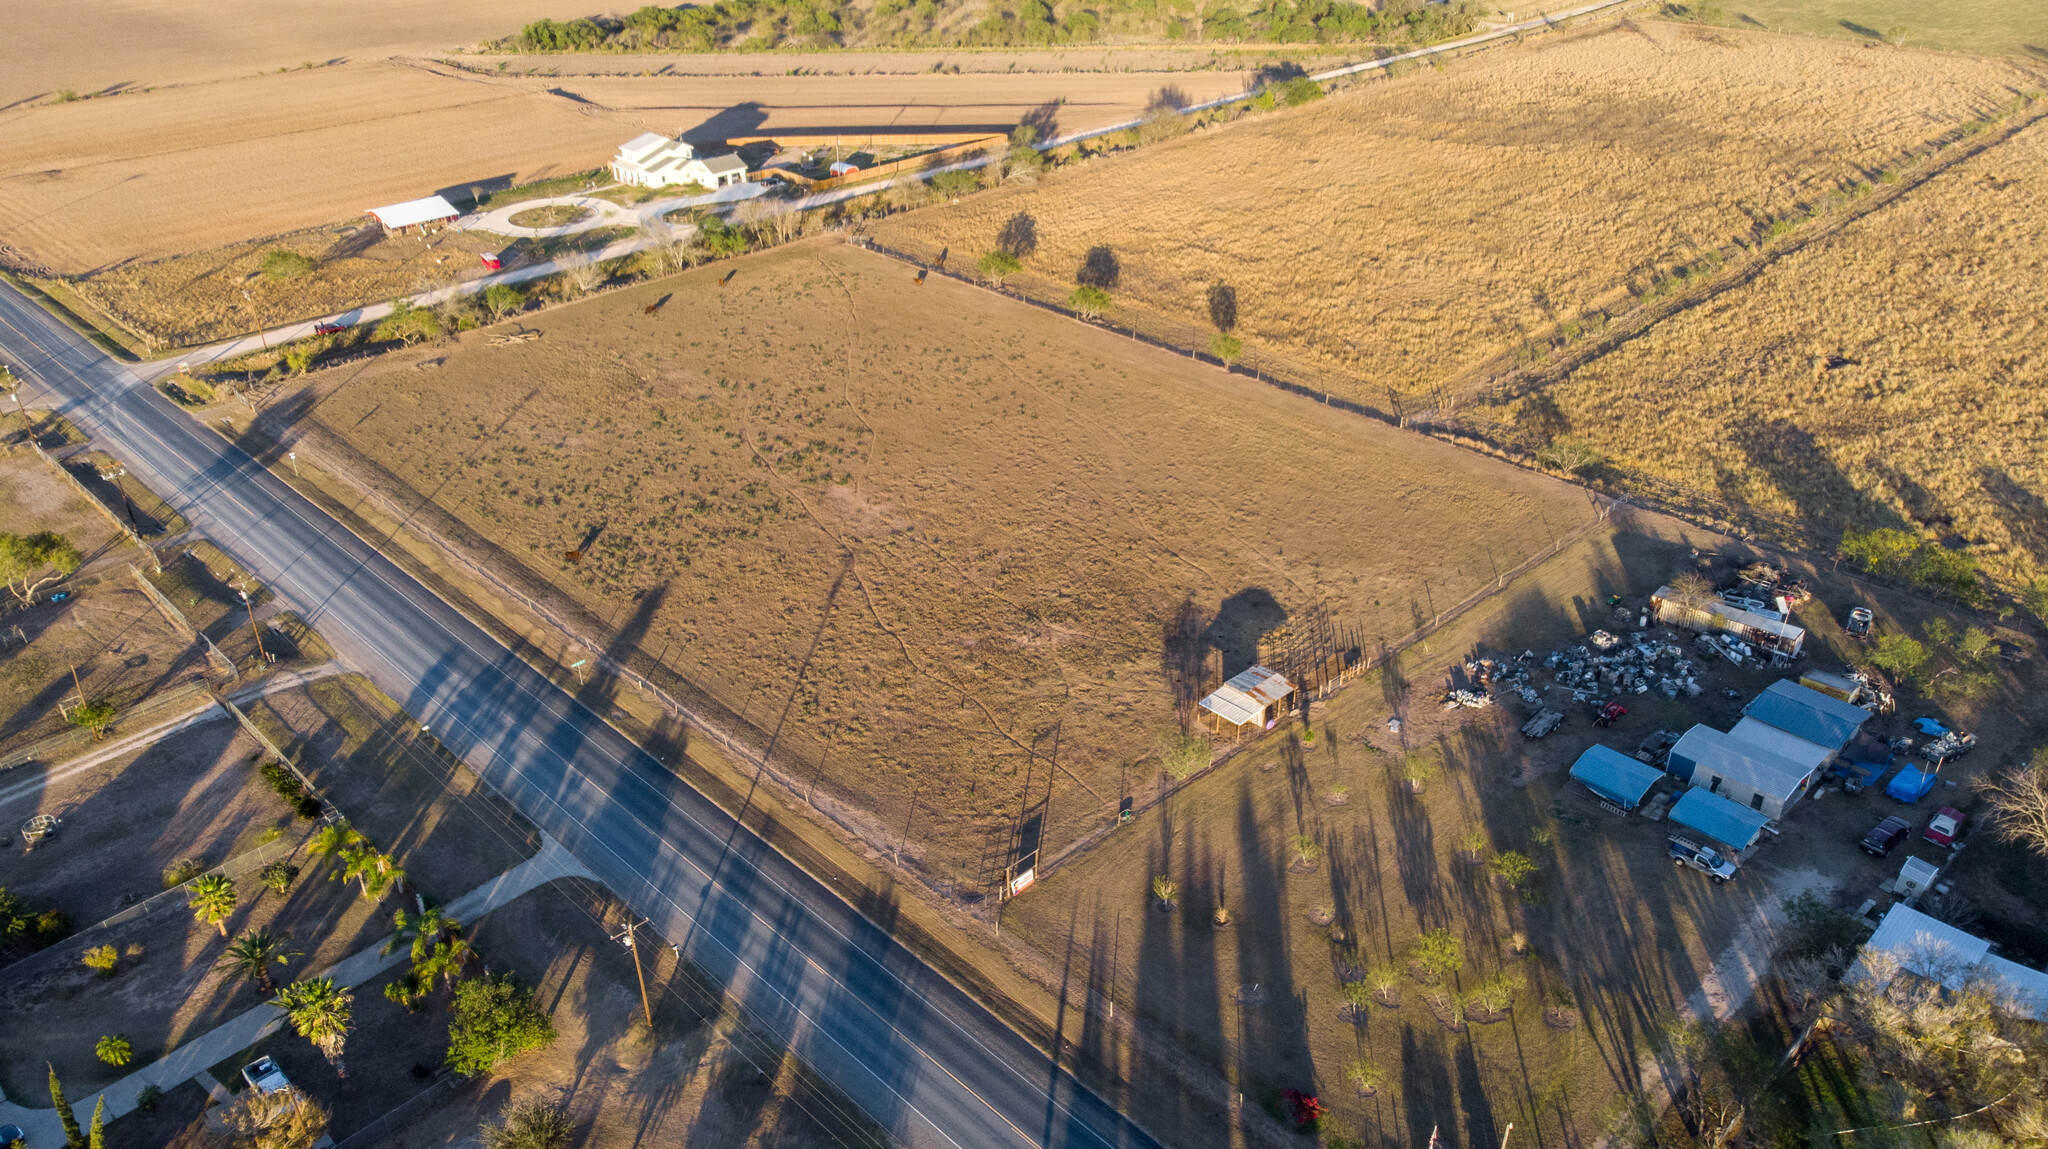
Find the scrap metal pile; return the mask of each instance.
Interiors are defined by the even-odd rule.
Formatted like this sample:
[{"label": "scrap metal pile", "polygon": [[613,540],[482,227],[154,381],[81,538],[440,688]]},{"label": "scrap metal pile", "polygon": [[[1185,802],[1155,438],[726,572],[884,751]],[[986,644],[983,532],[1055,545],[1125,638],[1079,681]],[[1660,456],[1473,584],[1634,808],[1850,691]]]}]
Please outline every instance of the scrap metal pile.
[{"label": "scrap metal pile", "polygon": [[1597,630],[1586,645],[1555,652],[1545,657],[1542,666],[1551,672],[1558,686],[1572,690],[1574,702],[1601,701],[1600,694],[1644,694],[1655,688],[1669,700],[1683,693],[1692,697],[1702,694],[1697,668],[1679,645],[1641,636],[1630,642]]}]

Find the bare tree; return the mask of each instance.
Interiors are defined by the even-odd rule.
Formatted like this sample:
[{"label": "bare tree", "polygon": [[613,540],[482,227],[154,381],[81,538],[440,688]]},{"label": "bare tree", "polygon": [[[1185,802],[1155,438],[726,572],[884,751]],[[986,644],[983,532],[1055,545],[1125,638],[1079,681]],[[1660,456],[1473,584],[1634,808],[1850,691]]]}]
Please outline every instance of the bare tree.
[{"label": "bare tree", "polygon": [[1672,591],[1672,600],[1682,606],[1694,610],[1706,610],[1714,600],[1714,585],[1704,576],[1694,571],[1687,571],[1674,576],[1669,585]]},{"label": "bare tree", "polygon": [[2038,854],[2048,857],[2048,748],[2036,752],[2029,764],[2008,770],[1979,784],[1979,790],[1987,800],[1989,822],[2000,838],[2017,843]]}]

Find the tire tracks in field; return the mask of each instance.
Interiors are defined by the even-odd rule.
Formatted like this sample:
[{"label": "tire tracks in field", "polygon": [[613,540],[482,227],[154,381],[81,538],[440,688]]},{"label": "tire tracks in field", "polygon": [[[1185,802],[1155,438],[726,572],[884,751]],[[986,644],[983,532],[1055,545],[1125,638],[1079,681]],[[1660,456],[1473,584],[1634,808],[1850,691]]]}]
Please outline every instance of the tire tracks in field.
[{"label": "tire tracks in field", "polygon": [[[748,448],[776,484],[800,505],[816,527],[853,559],[849,567],[869,614],[878,628],[896,642],[905,659],[920,674],[943,683],[963,698],[971,701],[997,734],[1035,760],[1039,756],[1034,747],[1025,743],[1004,726],[979,695],[919,660],[904,637],[882,618],[863,574],[859,571],[860,550],[830,528],[798,493],[792,491],[748,438]],[[834,267],[814,255],[821,270],[832,278],[847,300],[849,333],[846,349],[842,397],[878,445],[880,436],[850,399],[854,341],[851,332],[856,330],[857,307],[852,293]],[[932,552],[935,558],[961,575],[972,586],[1021,614],[1030,613],[984,585],[922,539],[913,530],[905,533]],[[1053,766],[1101,802],[1104,797],[1056,757],[1048,759]],[[1058,658],[1053,659],[1063,685],[1062,709],[1072,697],[1072,684]],[[863,475],[873,459],[872,450],[863,468]]]}]

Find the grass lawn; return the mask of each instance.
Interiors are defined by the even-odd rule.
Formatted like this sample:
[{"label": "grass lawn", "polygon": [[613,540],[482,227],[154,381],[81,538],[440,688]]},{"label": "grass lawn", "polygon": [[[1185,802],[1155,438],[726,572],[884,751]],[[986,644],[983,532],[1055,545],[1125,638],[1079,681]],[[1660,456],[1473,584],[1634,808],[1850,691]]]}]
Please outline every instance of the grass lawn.
[{"label": "grass lawn", "polygon": [[1913,0],[1722,0],[1717,22],[1876,44],[1892,43],[1989,55],[2006,55],[2048,60],[2048,9],[2030,0],[1954,0],[1936,5]]}]

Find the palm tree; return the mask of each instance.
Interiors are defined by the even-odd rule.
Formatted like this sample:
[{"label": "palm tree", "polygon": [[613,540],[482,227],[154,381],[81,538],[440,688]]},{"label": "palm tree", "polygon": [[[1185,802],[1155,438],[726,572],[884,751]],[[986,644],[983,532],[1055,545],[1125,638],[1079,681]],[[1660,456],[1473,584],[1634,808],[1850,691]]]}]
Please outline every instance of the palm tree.
[{"label": "palm tree", "polygon": [[363,894],[366,899],[379,900],[392,888],[403,883],[406,871],[397,864],[394,858],[385,854],[375,854],[370,860],[369,869],[363,876]]},{"label": "palm tree", "polygon": [[327,858],[341,857],[346,851],[366,841],[361,834],[345,824],[334,823],[322,826],[308,841],[307,850],[312,856]]},{"label": "palm tree", "polygon": [[400,908],[394,915],[395,932],[381,952],[388,955],[403,944],[410,943],[412,960],[417,964],[429,953],[437,941],[451,940],[462,935],[462,922],[450,916],[440,906],[429,906],[417,914]]},{"label": "palm tree", "polygon": [[235,910],[238,898],[232,880],[221,874],[207,874],[195,880],[188,890],[189,904],[197,919],[216,926],[223,938],[227,936],[225,923]]},{"label": "palm tree", "polygon": [[296,1031],[319,1049],[335,1068],[338,1076],[347,1076],[341,1058],[351,1018],[352,994],[336,987],[331,977],[296,981],[275,996],[270,1004],[281,1010]]},{"label": "palm tree", "polygon": [[437,976],[443,979],[447,987],[452,988],[458,979],[472,952],[469,941],[456,937],[449,940],[436,943],[425,957],[415,961],[413,972],[425,983],[430,983]]},{"label": "palm tree", "polygon": [[291,936],[264,927],[243,932],[231,943],[217,967],[233,974],[255,979],[264,993],[274,993],[274,986],[268,967],[270,963],[284,964],[302,952],[288,948]]},{"label": "palm tree", "polygon": [[368,897],[368,877],[378,856],[374,850],[365,844],[341,849],[337,855],[343,864],[343,869],[329,876],[335,881],[357,880],[361,883],[364,895]]}]

